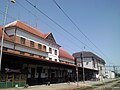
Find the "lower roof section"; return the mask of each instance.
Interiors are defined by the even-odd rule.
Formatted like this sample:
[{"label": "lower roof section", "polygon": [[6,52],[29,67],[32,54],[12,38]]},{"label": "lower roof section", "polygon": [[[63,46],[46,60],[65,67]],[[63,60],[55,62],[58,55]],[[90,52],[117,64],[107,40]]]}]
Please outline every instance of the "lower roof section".
[{"label": "lower roof section", "polygon": [[65,63],[58,62],[45,59],[35,57],[29,56],[27,56],[23,55],[10,52],[3,51],[5,52],[2,53],[14,56],[19,58],[19,57],[28,59],[38,61],[49,63],[52,63],[58,65],[58,64],[61,65],[73,67],[76,67],[76,65],[69,64]]}]

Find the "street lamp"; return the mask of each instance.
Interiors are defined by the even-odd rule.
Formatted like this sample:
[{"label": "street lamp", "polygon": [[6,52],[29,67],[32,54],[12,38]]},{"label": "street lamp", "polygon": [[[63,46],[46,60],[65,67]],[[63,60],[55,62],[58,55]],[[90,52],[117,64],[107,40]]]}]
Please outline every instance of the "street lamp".
[{"label": "street lamp", "polygon": [[[1,67],[2,55],[3,48],[4,38],[5,26],[7,15],[8,11],[8,7],[9,3],[8,0],[6,0],[7,2],[5,9],[5,12],[3,24],[2,34],[1,43],[0,56],[0,70],[1,72]],[[13,3],[15,3],[15,0],[9,0]]]}]

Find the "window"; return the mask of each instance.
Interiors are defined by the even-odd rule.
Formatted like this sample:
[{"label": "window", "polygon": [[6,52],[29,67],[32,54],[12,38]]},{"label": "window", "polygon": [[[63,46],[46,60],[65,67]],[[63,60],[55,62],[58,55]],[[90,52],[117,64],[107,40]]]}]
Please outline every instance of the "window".
[{"label": "window", "polygon": [[43,50],[46,51],[46,46],[43,46]]},{"label": "window", "polygon": [[48,59],[52,61],[52,58],[50,58]]},{"label": "window", "polygon": [[25,38],[21,37],[20,39],[20,43],[23,44],[25,44]]},{"label": "window", "polygon": [[86,64],[87,65],[90,63],[87,61]]},{"label": "window", "polygon": [[7,51],[8,49],[9,48],[3,47],[3,50]]},{"label": "window", "polygon": [[57,61],[57,59],[54,60]]},{"label": "window", "polygon": [[34,47],[34,42],[32,41],[30,41],[30,47]]},{"label": "window", "polygon": [[25,52],[20,51],[20,54],[25,54]]},{"label": "window", "polygon": [[49,48],[49,51],[52,55],[52,48]]},{"label": "window", "polygon": [[34,56],[35,55],[30,53],[30,56]]},{"label": "window", "polygon": [[39,54],[39,58],[42,58],[41,54],[40,56]]},{"label": "window", "polygon": [[92,56],[93,64],[93,68],[96,68],[95,61],[95,60]]},{"label": "window", "polygon": [[102,66],[100,66],[100,70],[102,70]]},{"label": "window", "polygon": [[47,58],[43,56],[43,59],[45,59]]},{"label": "window", "polygon": [[57,50],[55,50],[55,55],[57,55]]},{"label": "window", "polygon": [[42,45],[40,44],[38,44],[38,49],[42,49]]}]

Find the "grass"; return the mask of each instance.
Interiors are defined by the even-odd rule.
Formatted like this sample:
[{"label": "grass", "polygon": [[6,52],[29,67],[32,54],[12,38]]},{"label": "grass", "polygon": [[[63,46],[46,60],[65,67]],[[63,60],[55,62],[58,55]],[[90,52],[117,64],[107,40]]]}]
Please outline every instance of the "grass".
[{"label": "grass", "polygon": [[91,86],[100,86],[111,83],[119,80],[120,79],[115,79],[117,80],[114,80],[102,83],[99,84],[95,84]]},{"label": "grass", "polygon": [[86,87],[81,87],[73,90],[91,90],[95,88],[91,86],[84,86]]},{"label": "grass", "polygon": [[[119,80],[119,79],[115,80],[114,80],[103,83],[95,84],[91,86],[79,87],[81,88],[73,89],[76,90],[92,90],[98,87],[99,86],[103,86],[103,85],[111,83]],[[110,88],[106,87],[101,90],[113,90]],[[116,86],[119,84],[120,85],[120,81],[119,83],[118,82]]]}]

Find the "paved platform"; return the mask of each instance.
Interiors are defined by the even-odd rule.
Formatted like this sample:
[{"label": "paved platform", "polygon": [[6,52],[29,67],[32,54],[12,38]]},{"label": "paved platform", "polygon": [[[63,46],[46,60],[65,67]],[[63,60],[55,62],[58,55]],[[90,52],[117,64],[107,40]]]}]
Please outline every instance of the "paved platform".
[{"label": "paved platform", "polygon": [[98,84],[111,81],[116,79],[106,79],[103,81],[85,81],[85,83],[81,82],[83,81],[78,82],[79,87],[78,85],[77,87],[77,81],[76,83],[72,82],[71,81],[69,85],[69,83],[65,83],[51,84],[50,86],[42,85],[29,86],[28,88],[21,87],[15,88],[14,88],[0,89],[1,90],[73,90],[75,88],[85,86],[90,86],[96,84]]}]

